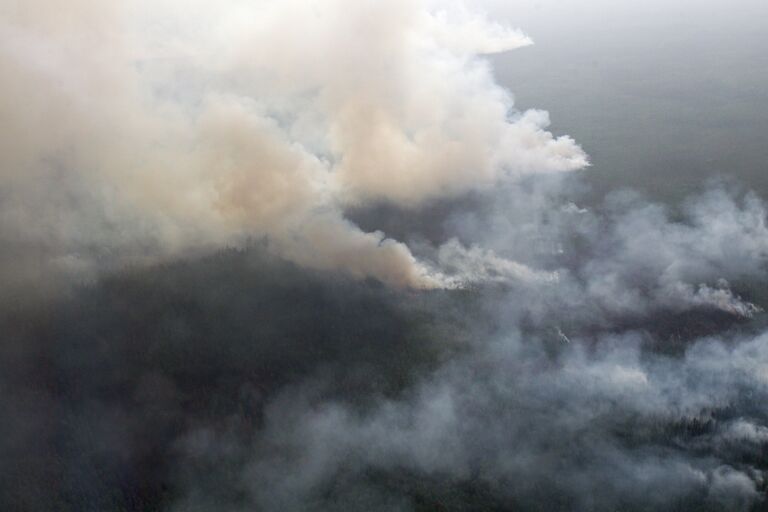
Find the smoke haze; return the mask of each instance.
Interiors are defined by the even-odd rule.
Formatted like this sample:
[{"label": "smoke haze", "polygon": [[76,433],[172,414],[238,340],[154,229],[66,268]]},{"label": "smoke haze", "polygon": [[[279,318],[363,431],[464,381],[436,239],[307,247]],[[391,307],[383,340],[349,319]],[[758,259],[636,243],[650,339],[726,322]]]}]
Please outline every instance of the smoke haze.
[{"label": "smoke haze", "polygon": [[[257,511],[647,511],[765,510],[768,485],[768,293],[768,218],[760,148],[752,140],[768,128],[758,100],[764,77],[744,71],[753,53],[715,53],[734,67],[731,110],[715,102],[700,139],[711,144],[674,150],[674,141],[696,139],[697,127],[677,120],[662,128],[651,114],[629,132],[613,112],[642,112],[643,102],[621,101],[628,89],[580,69],[574,38],[591,50],[617,40],[593,56],[611,62],[643,34],[657,42],[676,32],[678,15],[709,28],[714,15],[687,4],[636,8],[620,3],[526,2],[360,1],[70,1],[65,8],[45,0],[0,0],[0,406],[0,504],[2,510],[224,512]],[[722,16],[722,25],[765,50],[756,25],[761,3],[744,0],[741,13]],[[632,84],[633,95],[654,94],[676,114],[697,101],[694,91],[682,101],[653,80]],[[520,81],[523,98],[562,106],[567,121],[534,106],[520,108],[506,86]],[[691,168],[728,144],[734,171]],[[659,169],[633,175],[657,160],[681,172],[666,184]],[[628,56],[625,67],[644,70],[644,58]],[[592,30],[607,18],[619,28]],[[661,68],[678,60],[658,56]]]}]

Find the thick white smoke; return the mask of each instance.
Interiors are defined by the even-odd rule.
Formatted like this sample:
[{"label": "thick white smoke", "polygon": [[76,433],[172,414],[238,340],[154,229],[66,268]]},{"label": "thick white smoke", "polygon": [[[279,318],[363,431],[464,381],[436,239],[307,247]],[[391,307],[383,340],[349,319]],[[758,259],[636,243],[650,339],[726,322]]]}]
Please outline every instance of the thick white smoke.
[{"label": "thick white smoke", "polygon": [[176,0],[119,2],[78,1],[55,7],[41,0],[22,2],[3,0],[0,27],[0,127],[0,185],[5,197],[2,230],[9,245],[35,249],[41,264],[86,268],[98,260],[166,254],[267,235],[278,253],[309,268],[345,269],[354,276],[370,276],[400,287],[441,287],[450,282],[417,260],[406,246],[379,233],[366,233],[344,218],[344,208],[384,201],[409,208],[528,173],[567,171],[587,166],[586,156],[572,139],[549,134],[546,112],[515,112],[510,94],[496,84],[488,65],[480,56],[531,44],[525,35],[492,22],[462,6],[407,0],[387,1],[181,2]]}]

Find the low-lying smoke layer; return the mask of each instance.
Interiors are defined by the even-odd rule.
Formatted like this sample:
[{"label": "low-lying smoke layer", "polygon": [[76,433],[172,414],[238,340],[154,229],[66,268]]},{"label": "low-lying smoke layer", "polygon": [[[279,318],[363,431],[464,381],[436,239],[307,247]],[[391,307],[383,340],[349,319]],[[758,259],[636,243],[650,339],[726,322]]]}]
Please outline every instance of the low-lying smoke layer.
[{"label": "low-lying smoke layer", "polygon": [[[1,510],[227,512],[245,511],[387,511],[472,510],[655,511],[760,510],[765,507],[768,458],[768,335],[765,330],[768,239],[765,202],[755,195],[719,183],[680,206],[661,206],[625,190],[587,208],[580,201],[579,174],[561,172],[585,167],[588,159],[572,139],[547,133],[548,115],[542,111],[517,112],[481,56],[529,44],[528,38],[457,5],[414,1],[174,2],[73,2],[58,12],[42,0],[0,3],[0,210],[0,284],[18,284],[0,305],[0,485]],[[403,243],[357,227],[349,212],[383,207],[406,219],[431,214],[447,236],[436,241],[418,231],[418,219],[402,223]],[[52,294],[38,284],[61,275],[87,278]],[[439,216],[428,207],[442,199]]]},{"label": "low-lying smoke layer", "polygon": [[[191,261],[123,272],[54,301],[2,307],[2,407],[10,413],[1,422],[0,504],[11,510],[155,510],[188,511],[288,510],[366,511],[371,510],[758,510],[764,501],[768,440],[768,338],[760,330],[761,314],[750,320],[716,302],[672,303],[651,293],[648,307],[630,311],[588,298],[576,302],[583,292],[548,281],[523,281],[514,286],[416,292],[395,291],[374,282],[344,279],[333,273],[313,273],[275,259],[258,246]],[[590,264],[570,268],[575,275]]]}]

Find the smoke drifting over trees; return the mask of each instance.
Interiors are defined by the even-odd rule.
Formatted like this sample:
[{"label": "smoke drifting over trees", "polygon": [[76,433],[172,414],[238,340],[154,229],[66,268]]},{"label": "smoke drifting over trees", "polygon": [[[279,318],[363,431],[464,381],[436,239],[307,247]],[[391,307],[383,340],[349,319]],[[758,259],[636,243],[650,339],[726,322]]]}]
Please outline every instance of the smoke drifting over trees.
[{"label": "smoke drifting over trees", "polygon": [[487,55],[532,44],[530,38],[462,5],[421,1],[151,2],[71,2],[65,13],[40,0],[0,3],[0,282],[5,290],[0,305],[0,507],[4,510],[225,512],[229,511],[626,510],[763,510],[768,462],[768,333],[765,329],[768,229],[764,199],[733,184],[715,182],[680,205],[661,205],[630,191],[614,191],[595,204],[582,202],[587,155],[571,137],[550,134],[547,112],[515,110],[511,94],[495,82]]}]

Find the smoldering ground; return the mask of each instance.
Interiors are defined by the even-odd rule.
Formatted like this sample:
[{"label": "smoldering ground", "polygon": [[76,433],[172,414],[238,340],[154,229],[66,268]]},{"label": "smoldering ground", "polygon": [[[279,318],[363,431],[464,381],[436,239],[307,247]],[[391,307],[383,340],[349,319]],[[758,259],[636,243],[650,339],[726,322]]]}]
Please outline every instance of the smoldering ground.
[{"label": "smoldering ground", "polygon": [[184,2],[78,2],[60,13],[43,2],[2,2],[0,184],[1,333],[0,358],[0,505],[5,510],[147,510],[182,511],[301,510],[763,510],[768,464],[768,339],[765,330],[767,231],[764,199],[731,183],[712,183],[680,205],[663,205],[626,190],[586,203],[584,177],[573,173],[589,163],[574,139],[549,133],[546,111],[517,112],[511,94],[495,82],[487,55],[531,44],[529,37],[455,3],[433,2]]}]

